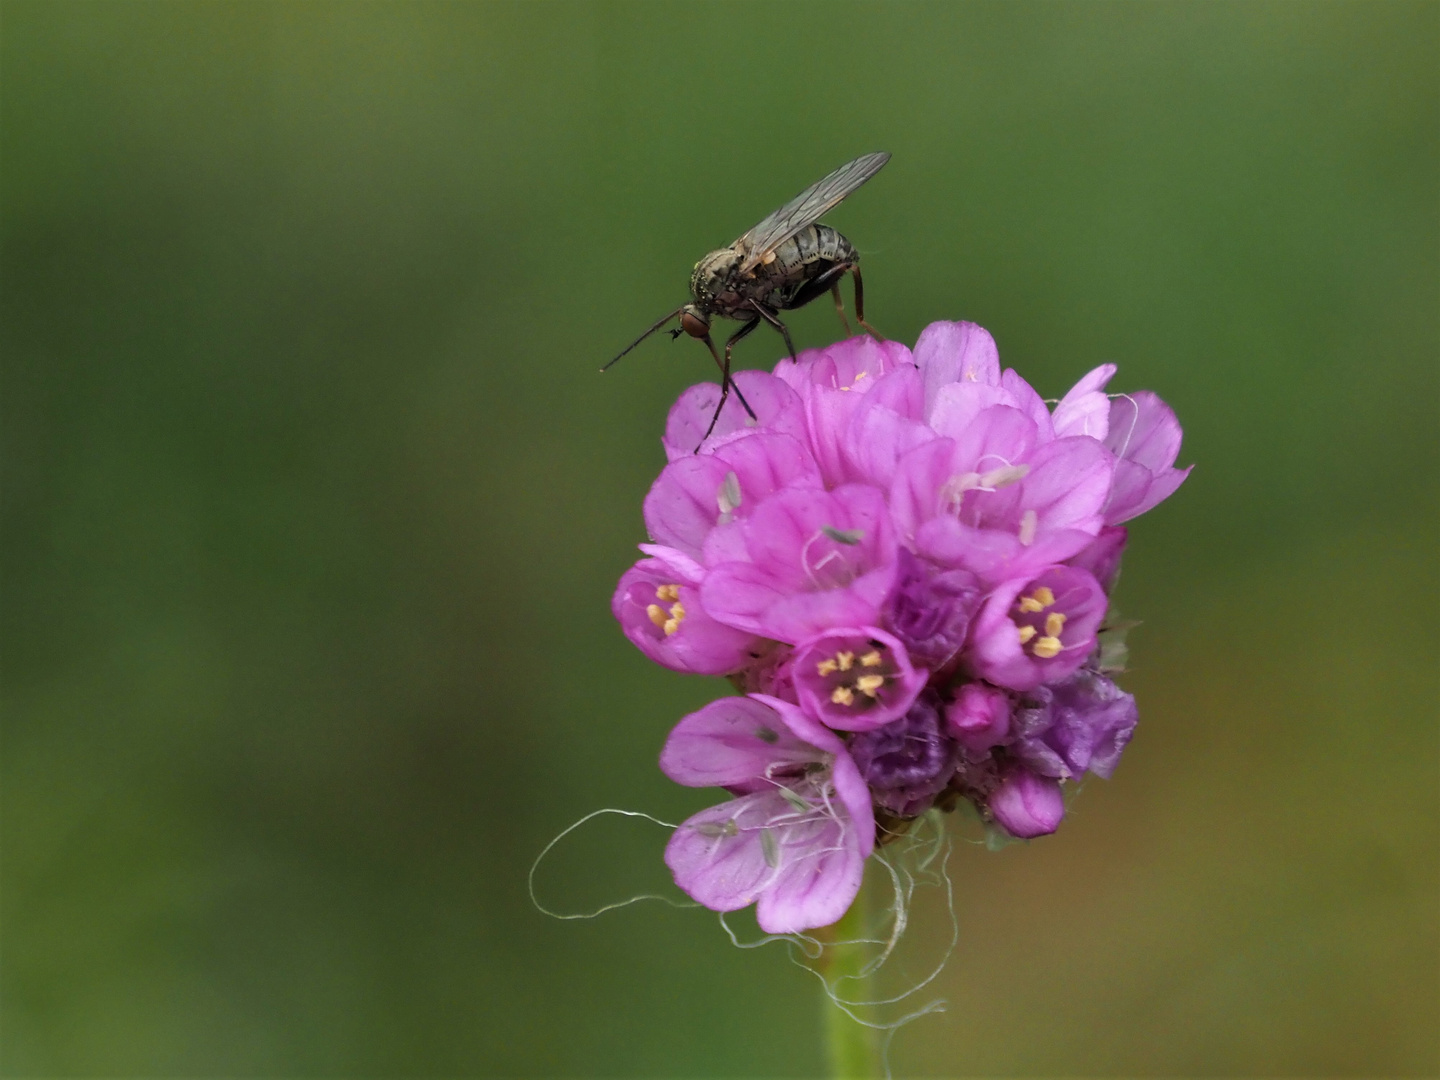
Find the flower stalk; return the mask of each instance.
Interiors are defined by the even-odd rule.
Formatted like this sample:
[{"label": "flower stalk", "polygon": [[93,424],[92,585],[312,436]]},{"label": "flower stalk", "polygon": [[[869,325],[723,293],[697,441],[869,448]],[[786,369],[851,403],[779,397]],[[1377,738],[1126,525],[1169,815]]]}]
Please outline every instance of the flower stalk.
[{"label": "flower stalk", "polygon": [[873,1007],[866,1003],[876,1000],[874,973],[865,971],[869,960],[867,946],[858,942],[866,936],[868,910],[867,891],[863,886],[846,914],[835,924],[816,933],[826,947],[820,963],[820,972],[830,990],[846,1002],[861,1002],[841,1010],[827,995],[822,1002],[824,1038],[828,1070],[826,1074],[832,1080],[871,1080],[883,1076],[879,1049],[879,1031],[867,1023],[873,1020]]}]

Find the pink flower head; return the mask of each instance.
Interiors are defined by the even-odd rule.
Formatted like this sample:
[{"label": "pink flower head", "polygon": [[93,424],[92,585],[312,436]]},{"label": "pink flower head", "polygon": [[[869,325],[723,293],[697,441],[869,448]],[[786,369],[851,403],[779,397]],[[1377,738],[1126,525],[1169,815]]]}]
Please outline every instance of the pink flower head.
[{"label": "pink flower head", "polygon": [[612,611],[626,636],[649,658],[672,670],[694,674],[717,675],[732,673],[752,662],[759,653],[757,637],[717,622],[707,614],[701,604],[699,583],[704,573],[699,565],[680,552],[654,545],[643,546],[653,557],[642,559],[622,576],[612,600]]},{"label": "pink flower head", "polygon": [[927,681],[928,671],[913,669],[904,647],[896,638],[874,627],[832,629],[798,644],[791,658],[791,677],[800,702],[807,714],[838,730],[863,731],[884,725],[904,715]]},{"label": "pink flower head", "polygon": [[1053,833],[1065,814],[1062,784],[1088,772],[1109,777],[1137,726],[1135,700],[1110,680],[1122,658],[1119,646],[1099,650],[1097,635],[1128,538],[1125,522],[1169,496],[1189,473],[1174,467],[1182,434],[1174,413],[1153,393],[1109,394],[1113,364],[1087,372],[1052,409],[1022,376],[1002,367],[993,337],[973,322],[939,322],[927,327],[913,349],[863,336],[779,362],[772,374],[743,370],[734,379],[754,415],[732,394],[703,445],[722,390],[713,382],[689,388],[670,411],[663,442],[669,461],[645,498],[646,556],[621,578],[612,607],[626,634],[647,656],[674,670],[725,675],[747,696],[726,698],[682,719],[666,743],[660,767],[680,784],[724,787],[733,798],[687,819],[670,840],[665,858],[680,887],[705,906],[726,912],[755,903],[760,926],[777,934],[831,924],[850,906],[875,839],[877,808],[896,833],[913,817],[962,798],[1017,838]]},{"label": "pink flower head", "polygon": [[893,583],[896,567],[896,544],[883,494],[867,485],[847,485],[830,492],[787,489],[762,502],[743,526],[743,558],[712,565],[702,584],[702,603],[716,620],[736,628],[793,644],[833,627],[873,625]]},{"label": "pink flower head", "polygon": [[661,754],[661,768],[671,779],[688,786],[724,786],[748,793],[695,814],[675,830],[664,855],[678,886],[701,904],[718,911],[732,911],[757,903],[757,921],[767,933],[795,933],[831,924],[845,914],[859,889],[865,860],[874,845],[874,818],[868,789],[840,739],[806,717],[793,705],[761,695],[723,699],[679,721]]},{"label": "pink flower head", "polygon": [[1080,668],[1095,647],[1095,635],[1107,608],[1106,595],[1089,572],[1066,566],[1051,566],[1034,577],[1009,582],[993,590],[972,627],[967,659],[973,671],[994,684],[1016,690],[1029,690],[1044,683],[1057,682]]}]

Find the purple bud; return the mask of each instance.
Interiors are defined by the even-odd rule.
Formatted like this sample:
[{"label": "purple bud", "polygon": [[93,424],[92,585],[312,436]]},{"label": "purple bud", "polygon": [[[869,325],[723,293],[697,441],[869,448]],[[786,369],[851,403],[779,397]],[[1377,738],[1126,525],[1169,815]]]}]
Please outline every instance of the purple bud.
[{"label": "purple bud", "polygon": [[978,758],[994,747],[1006,741],[1010,733],[1011,700],[1008,694],[982,683],[968,683],[961,687],[955,698],[945,706],[945,714],[950,734],[970,756]]},{"label": "purple bud", "polygon": [[904,717],[878,728],[858,733],[849,741],[848,750],[870,788],[877,804],[902,817],[913,817],[923,812],[938,793],[945,788],[956,768],[956,747],[943,730],[937,697],[928,691],[915,701]]},{"label": "purple bud", "polygon": [[1002,774],[999,785],[989,796],[989,809],[996,822],[1012,835],[1023,840],[1055,832],[1064,816],[1065,809],[1059,782],[1053,778],[1038,776],[1019,764],[1011,764]]},{"label": "purple bud", "polygon": [[943,570],[901,547],[898,553],[898,571],[895,586],[887,601],[883,616],[888,627],[904,644],[913,659],[934,669],[940,667],[956,653],[963,644],[971,620],[982,598],[979,582],[975,575],[964,569]]}]

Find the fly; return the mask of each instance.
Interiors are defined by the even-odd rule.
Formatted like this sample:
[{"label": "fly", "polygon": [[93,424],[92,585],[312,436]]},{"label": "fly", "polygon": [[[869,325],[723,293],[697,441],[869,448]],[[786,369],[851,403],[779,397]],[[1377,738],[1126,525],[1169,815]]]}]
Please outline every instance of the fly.
[{"label": "fly", "polygon": [[[847,272],[853,276],[856,314],[861,326],[874,337],[879,336],[864,319],[863,288],[857,251],[846,237],[818,220],[882,168],[891,156],[886,152],[867,154],[838,168],[768,216],[726,248],[710,252],[693,267],[690,284],[692,300],[663,317],[600,370],[606,370],[652,334],[678,316],[680,328],[669,330],[673,340],[683,332],[705,342],[722,374],[722,393],[705,438],[709,437],[732,388],[752,420],[756,416],[730,376],[732,349],[764,320],[781,334],[792,359],[796,354],[789,332],[777,313],[797,309],[830,291],[847,335],[851,332],[840,297],[839,283]],[[723,360],[710,335],[710,321],[714,315],[743,323],[725,342]]]}]

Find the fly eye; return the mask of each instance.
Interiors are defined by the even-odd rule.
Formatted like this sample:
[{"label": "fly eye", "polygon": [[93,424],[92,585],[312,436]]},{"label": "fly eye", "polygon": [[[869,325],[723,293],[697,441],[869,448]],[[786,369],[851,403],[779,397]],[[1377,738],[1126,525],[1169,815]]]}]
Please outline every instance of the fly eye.
[{"label": "fly eye", "polygon": [[708,323],[696,315],[687,311],[680,316],[680,324],[683,331],[693,337],[704,338],[708,336],[709,330]]}]

